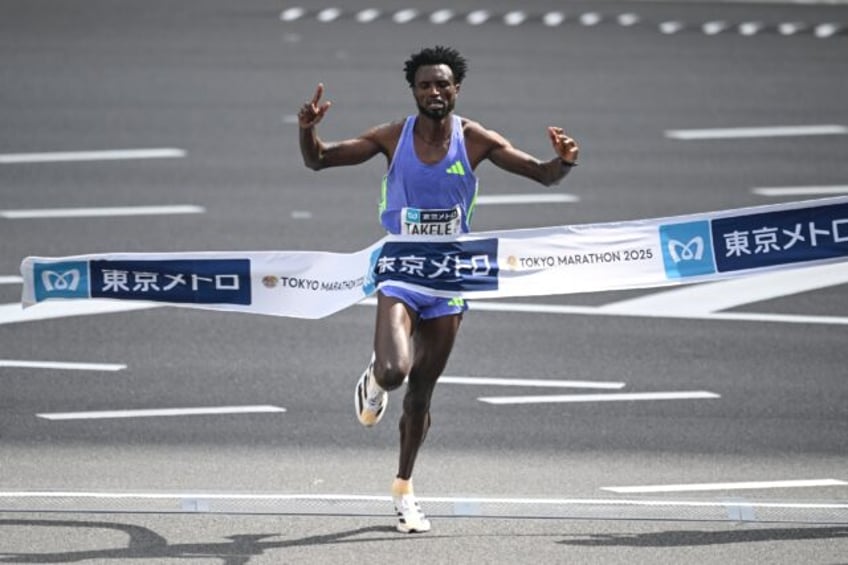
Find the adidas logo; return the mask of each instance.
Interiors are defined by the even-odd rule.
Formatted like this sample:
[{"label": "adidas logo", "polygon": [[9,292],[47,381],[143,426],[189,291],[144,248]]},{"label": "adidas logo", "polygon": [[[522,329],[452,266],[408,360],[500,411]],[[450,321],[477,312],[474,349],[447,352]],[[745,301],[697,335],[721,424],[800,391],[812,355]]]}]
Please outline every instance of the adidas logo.
[{"label": "adidas logo", "polygon": [[463,176],[465,175],[465,171],[461,161],[458,160],[445,171],[449,174],[453,174]]}]

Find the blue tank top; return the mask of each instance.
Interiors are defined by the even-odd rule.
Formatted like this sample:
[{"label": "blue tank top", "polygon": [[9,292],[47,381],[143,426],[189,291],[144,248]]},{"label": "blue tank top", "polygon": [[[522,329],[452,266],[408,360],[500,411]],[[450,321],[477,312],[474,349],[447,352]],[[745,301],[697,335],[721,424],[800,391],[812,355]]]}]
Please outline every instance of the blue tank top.
[{"label": "blue tank top", "polygon": [[444,158],[436,164],[426,164],[420,161],[415,151],[413,137],[413,129],[417,116],[413,115],[406,118],[392,161],[383,180],[379,211],[381,223],[390,234],[429,235],[450,236],[468,232],[470,221],[476,201],[478,183],[467,157],[461,119],[457,115],[452,115],[452,130],[449,148]]}]

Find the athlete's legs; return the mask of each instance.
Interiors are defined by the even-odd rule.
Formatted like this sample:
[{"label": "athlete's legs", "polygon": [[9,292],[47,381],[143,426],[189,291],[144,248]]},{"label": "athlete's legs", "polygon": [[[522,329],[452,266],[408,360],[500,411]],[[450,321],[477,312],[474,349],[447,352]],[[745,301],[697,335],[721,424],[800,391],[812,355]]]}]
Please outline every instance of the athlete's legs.
[{"label": "athlete's legs", "polygon": [[393,390],[401,386],[412,368],[413,352],[413,346],[411,336],[417,322],[417,315],[411,310],[399,299],[377,292],[377,314],[374,343],[375,358],[374,369],[374,376],[378,384],[385,390]]},{"label": "athlete's legs", "polygon": [[404,480],[410,479],[419,449],[425,438],[431,422],[429,409],[433,390],[448,361],[462,317],[460,313],[421,321],[415,330],[414,337],[414,363],[409,374],[408,384],[403,403],[403,413],[399,422],[400,436],[400,452],[397,478]]}]

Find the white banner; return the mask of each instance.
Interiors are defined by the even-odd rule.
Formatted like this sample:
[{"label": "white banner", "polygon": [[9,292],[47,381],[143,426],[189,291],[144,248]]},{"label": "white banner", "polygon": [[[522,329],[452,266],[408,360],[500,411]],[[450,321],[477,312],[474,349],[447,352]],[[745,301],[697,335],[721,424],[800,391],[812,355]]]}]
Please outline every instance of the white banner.
[{"label": "white banner", "polygon": [[639,221],[474,233],[455,238],[389,236],[356,253],[302,252],[237,252],[123,253],[82,255],[58,258],[28,257],[22,263],[24,308],[43,301],[100,298],[159,302],[177,306],[315,319],[325,317],[359,302],[381,285],[393,284],[448,297],[483,298],[547,295],[653,287],[716,280],[781,269],[848,260],[848,197],[834,198]]}]

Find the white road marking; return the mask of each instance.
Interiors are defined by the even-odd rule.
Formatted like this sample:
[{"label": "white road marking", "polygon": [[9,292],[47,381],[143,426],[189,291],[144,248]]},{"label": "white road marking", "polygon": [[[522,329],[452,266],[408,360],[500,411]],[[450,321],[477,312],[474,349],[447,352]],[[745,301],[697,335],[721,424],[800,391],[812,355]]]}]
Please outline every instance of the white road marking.
[{"label": "white road marking", "polygon": [[380,15],[380,11],[376,9],[371,8],[362,10],[356,14],[356,20],[361,23],[369,23],[375,21]]},{"label": "white road marking", "polygon": [[295,210],[291,212],[291,219],[311,219],[313,216],[312,212],[304,210]]},{"label": "white road marking", "polygon": [[561,25],[565,20],[565,16],[562,12],[556,11],[544,13],[543,22],[546,26],[551,27],[555,27]]},{"label": "white road marking", "polygon": [[299,19],[305,15],[305,10],[300,7],[293,7],[285,10],[280,14],[280,18],[282,21],[289,22],[295,21]]},{"label": "white road marking", "polygon": [[693,484],[652,485],[648,486],[636,486],[602,487],[601,490],[626,494],[647,493],[684,492],[730,490],[763,489],[796,488],[838,486],[846,486],[848,482],[832,479],[816,479],[812,480],[790,480],[768,481],[734,482]]},{"label": "white road marking", "polygon": [[579,20],[580,24],[587,27],[597,26],[602,20],[601,14],[596,12],[587,12],[580,15]]},{"label": "white road marking", "polygon": [[404,24],[409,22],[415,19],[418,15],[418,11],[414,9],[406,9],[396,12],[393,16],[393,21],[399,24]]},{"label": "white road marking", "polygon": [[620,401],[688,400],[697,399],[713,399],[720,398],[719,394],[707,391],[673,391],[669,392],[619,393],[564,395],[524,396],[479,397],[478,400],[486,403],[498,405],[513,404],[567,403],[607,402]]},{"label": "white road marking", "polygon": [[514,194],[486,195],[477,197],[477,205],[499,205],[549,203],[571,203],[579,201],[579,197],[573,194],[559,193],[539,193],[537,194]]},{"label": "white road marking", "polygon": [[183,416],[202,415],[239,414],[258,413],[275,413],[286,412],[285,408],[269,405],[257,405],[255,406],[233,406],[190,408],[125,410],[52,413],[41,413],[36,415],[41,418],[51,420],[75,420],[98,419]]},{"label": "white road marking", "polygon": [[702,29],[703,33],[707,35],[716,35],[728,29],[728,23],[724,21],[711,21],[703,24]]},{"label": "white road marking", "polygon": [[833,195],[848,194],[848,185],[831,185],[829,186],[811,186],[777,187],[758,187],[750,189],[753,193],[764,196],[804,196]]},{"label": "white road marking", "polygon": [[430,15],[430,22],[437,25],[446,23],[450,21],[455,15],[453,11],[449,9],[441,9],[434,12]]},{"label": "white road marking", "polygon": [[328,8],[323,10],[322,10],[317,14],[316,19],[321,22],[328,23],[333,21],[339,18],[341,14],[341,10],[337,8]]},{"label": "white road marking", "polygon": [[814,33],[815,37],[820,38],[828,38],[833,36],[840,32],[843,29],[841,25],[837,23],[824,23],[817,25],[814,29]]},{"label": "white road marking", "polygon": [[490,13],[485,10],[477,10],[471,12],[467,15],[466,20],[470,25],[480,25],[486,22],[490,17]]},{"label": "white road marking", "polygon": [[702,315],[784,296],[848,283],[848,263],[836,263],[834,264],[762,274],[742,278],[703,284],[682,286],[675,289],[612,303],[599,307],[603,311],[608,312],[679,317],[684,316]]},{"label": "white road marking", "polygon": [[660,23],[658,28],[660,32],[664,34],[669,35],[675,34],[685,29],[685,23],[678,21],[667,21]]},{"label": "white road marking", "polygon": [[740,35],[745,36],[753,36],[763,30],[765,26],[762,22],[753,21],[749,22],[744,22],[739,24],[738,28]]},{"label": "white road marking", "polygon": [[560,388],[617,389],[625,388],[625,383],[617,382],[591,381],[558,380],[536,379],[516,379],[481,377],[451,376],[443,376],[439,378],[439,383],[446,384],[489,386],[541,387]]},{"label": "white road marking", "polygon": [[0,284],[22,284],[23,280],[20,276],[13,275],[11,276],[0,276]]},{"label": "white road marking", "polygon": [[778,25],[778,31],[780,35],[788,36],[797,34],[804,30],[808,28],[808,26],[802,22],[783,22]]},{"label": "white road marking", "polygon": [[527,16],[525,12],[521,11],[512,11],[504,15],[503,20],[505,25],[510,26],[517,26],[521,24],[526,20]]},{"label": "white road marking", "polygon": [[755,127],[695,129],[666,130],[665,136],[672,139],[685,140],[705,140],[751,138],[792,136],[837,135],[848,134],[848,127],[841,125],[808,125],[806,126],[789,126]]},{"label": "white road marking", "polygon": [[203,207],[194,205],[169,205],[165,206],[136,206],[114,207],[66,208],[42,209],[0,210],[0,217],[8,219],[70,218],[157,215],[197,214],[206,212]]},{"label": "white road marking", "polygon": [[8,360],[0,359],[0,368],[32,368],[47,369],[70,370],[99,371],[113,372],[126,369],[128,365],[122,364],[90,363],[68,362],[40,361],[14,360]]},{"label": "white road marking", "polygon": [[181,158],[186,156],[186,150],[174,148],[156,148],[154,149],[136,149],[68,152],[22,153],[16,154],[0,154],[0,164],[40,163],[57,162],[92,161],[107,160],[145,159],[168,158]]},{"label": "white road marking", "polygon": [[630,27],[635,25],[641,21],[641,19],[639,15],[632,13],[623,13],[618,16],[617,19],[618,24],[623,27]]},{"label": "white road marking", "polygon": [[[57,499],[72,498],[110,500],[219,500],[242,501],[339,501],[386,502],[392,499],[387,495],[320,494],[227,493],[215,492],[117,492],[95,491],[62,491],[56,490],[40,491],[19,490],[15,491],[0,491],[0,499]],[[684,507],[723,508],[739,505],[755,508],[787,509],[848,510],[848,503],[780,502],[765,502],[747,501],[738,503],[725,501],[693,500],[653,500],[635,499],[631,500],[610,498],[605,499],[502,497],[422,497],[417,498],[423,502],[440,503],[451,503],[460,508],[469,504],[509,504],[533,506],[578,505],[653,507]]]}]

